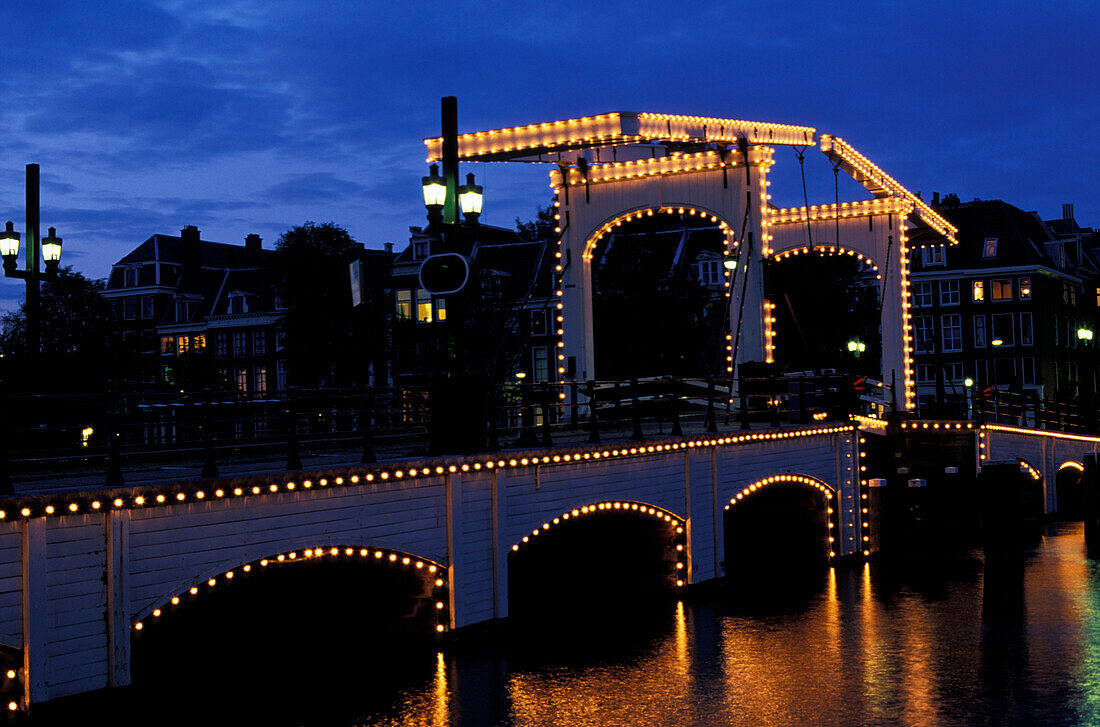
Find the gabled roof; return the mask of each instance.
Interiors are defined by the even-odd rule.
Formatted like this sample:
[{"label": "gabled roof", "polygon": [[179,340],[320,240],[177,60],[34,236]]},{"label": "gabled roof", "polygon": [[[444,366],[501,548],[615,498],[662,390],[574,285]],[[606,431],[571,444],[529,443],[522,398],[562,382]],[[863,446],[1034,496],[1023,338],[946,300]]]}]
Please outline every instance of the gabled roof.
[{"label": "gabled roof", "polygon": [[[936,210],[958,228],[957,237],[959,244],[946,249],[948,268],[988,268],[1029,265],[1042,265],[1058,268],[1057,262],[1046,248],[1046,244],[1055,241],[1041,221],[1031,214],[1001,200],[976,200],[964,203],[939,205]],[[991,238],[997,238],[996,256],[989,258],[984,257],[985,241]],[[923,257],[915,254],[913,258],[914,273],[923,269]],[[941,269],[937,266],[928,270]]]}]

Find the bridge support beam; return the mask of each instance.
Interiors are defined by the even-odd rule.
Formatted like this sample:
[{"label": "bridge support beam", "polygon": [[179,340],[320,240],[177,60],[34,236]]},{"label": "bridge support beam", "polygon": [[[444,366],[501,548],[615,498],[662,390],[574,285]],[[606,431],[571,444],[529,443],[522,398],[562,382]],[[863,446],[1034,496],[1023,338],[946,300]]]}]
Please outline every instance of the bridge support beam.
[{"label": "bridge support beam", "polygon": [[108,679],[111,687],[125,686],[131,683],[130,659],[131,655],[130,609],[129,602],[129,554],[130,510],[109,511],[106,516],[107,594]]},{"label": "bridge support beam", "polygon": [[22,617],[24,688],[24,708],[28,708],[32,703],[44,701],[49,698],[47,690],[47,645],[49,618],[47,611],[47,530],[45,517],[38,517],[23,522],[22,538]]}]

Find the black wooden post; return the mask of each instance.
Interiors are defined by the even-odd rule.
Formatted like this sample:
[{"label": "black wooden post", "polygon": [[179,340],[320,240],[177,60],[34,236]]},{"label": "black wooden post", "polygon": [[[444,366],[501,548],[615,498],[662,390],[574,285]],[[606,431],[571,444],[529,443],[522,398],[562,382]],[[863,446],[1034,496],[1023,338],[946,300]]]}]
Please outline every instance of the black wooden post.
[{"label": "black wooden post", "polygon": [[289,471],[302,469],[302,464],[300,456],[300,445],[297,428],[297,415],[294,394],[294,390],[288,388],[287,393],[286,423],[287,429],[287,455],[286,470]]},{"label": "black wooden post", "polygon": [[598,422],[596,393],[596,389],[594,380],[588,380],[586,387],[586,396],[588,401],[589,415],[589,434],[588,443],[595,444],[600,443],[600,438]]},{"label": "black wooden post", "polygon": [[632,432],[631,439],[641,441],[645,438],[641,425],[640,402],[638,396],[638,384],[637,379],[631,378],[631,395],[632,399],[631,408],[633,428]]},{"label": "black wooden post", "polygon": [[536,446],[537,442],[534,431],[533,405],[531,399],[529,390],[527,386],[520,385],[521,399],[521,430],[515,444],[521,447],[532,447]]},{"label": "black wooden post", "polygon": [[12,483],[8,447],[9,436],[8,431],[8,422],[12,421],[12,417],[7,394],[7,388],[5,382],[0,382],[0,441],[0,478],[0,495],[8,495],[15,494]]},{"label": "black wooden post", "polygon": [[570,390],[570,421],[572,425],[577,425],[579,422],[578,399],[578,383],[574,381],[569,382]]},{"label": "black wooden post", "polygon": [[373,411],[374,407],[373,388],[367,385],[363,394],[360,409],[360,416],[359,427],[361,435],[362,447],[361,464],[372,464],[378,462],[373,445]]},{"label": "black wooden post", "polygon": [[490,385],[487,395],[487,451],[495,452],[500,450],[498,423],[499,412],[498,405],[498,391],[496,385]]},{"label": "black wooden post", "polygon": [[118,417],[118,396],[111,388],[108,407],[109,444],[108,469],[105,482],[107,486],[113,487],[122,486],[124,482],[121,470],[121,460],[119,424]]},{"label": "black wooden post", "polygon": [[682,436],[683,433],[679,415],[679,398],[677,394],[677,389],[674,385],[674,389],[669,398],[671,410],[671,419],[672,425],[670,434],[673,436]]},{"label": "black wooden post", "polygon": [[218,477],[220,473],[216,464],[212,417],[210,400],[211,394],[207,390],[202,406],[201,425],[203,436],[204,462],[200,475],[205,478]]},{"label": "black wooden post", "polygon": [[716,413],[714,405],[714,397],[715,383],[713,377],[708,377],[707,402],[704,423],[705,430],[709,433],[715,433],[718,431],[716,419]]}]

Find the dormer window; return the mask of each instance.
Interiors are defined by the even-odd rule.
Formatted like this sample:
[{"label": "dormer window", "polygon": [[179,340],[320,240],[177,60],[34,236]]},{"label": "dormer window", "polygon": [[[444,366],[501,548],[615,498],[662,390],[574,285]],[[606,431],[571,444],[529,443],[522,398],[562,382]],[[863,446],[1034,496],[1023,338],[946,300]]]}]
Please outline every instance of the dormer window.
[{"label": "dormer window", "polygon": [[229,314],[240,314],[249,312],[248,296],[246,294],[234,292],[229,294]]},{"label": "dormer window", "polygon": [[928,245],[923,248],[923,262],[925,266],[945,265],[944,249],[944,245]]},{"label": "dormer window", "polygon": [[429,241],[414,242],[413,255],[414,259],[423,259],[428,257],[430,253]]},{"label": "dormer window", "polygon": [[987,238],[984,240],[983,253],[983,259],[991,259],[997,257],[997,252],[998,238]]},{"label": "dormer window", "polygon": [[123,287],[137,287],[137,268],[127,267],[123,269]]},{"label": "dormer window", "polygon": [[708,286],[719,285],[723,282],[720,264],[720,260],[702,260],[697,263],[697,268],[699,280],[702,284]]}]

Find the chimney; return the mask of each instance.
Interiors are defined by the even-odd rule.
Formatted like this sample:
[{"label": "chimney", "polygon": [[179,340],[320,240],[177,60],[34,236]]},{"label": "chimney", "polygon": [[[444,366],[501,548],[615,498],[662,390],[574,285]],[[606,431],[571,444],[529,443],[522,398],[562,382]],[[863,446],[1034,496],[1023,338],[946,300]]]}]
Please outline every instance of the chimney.
[{"label": "chimney", "polygon": [[940,202],[940,196],[938,192],[933,192],[932,199],[932,206],[938,206]]},{"label": "chimney", "polygon": [[384,249],[386,253],[392,254],[394,247],[394,243],[390,242],[386,242],[384,245]]},{"label": "chimney", "polygon": [[183,278],[193,278],[197,276],[200,265],[201,258],[200,243],[200,232],[196,226],[188,225],[181,229],[180,235],[183,246]]},{"label": "chimney", "polygon": [[258,234],[252,233],[245,236],[246,262],[251,265],[259,265],[261,257],[262,243],[262,239]]},{"label": "chimney", "polygon": [[1063,211],[1063,215],[1062,219],[1065,221],[1070,221],[1074,220],[1074,203],[1065,203],[1062,205]]}]

